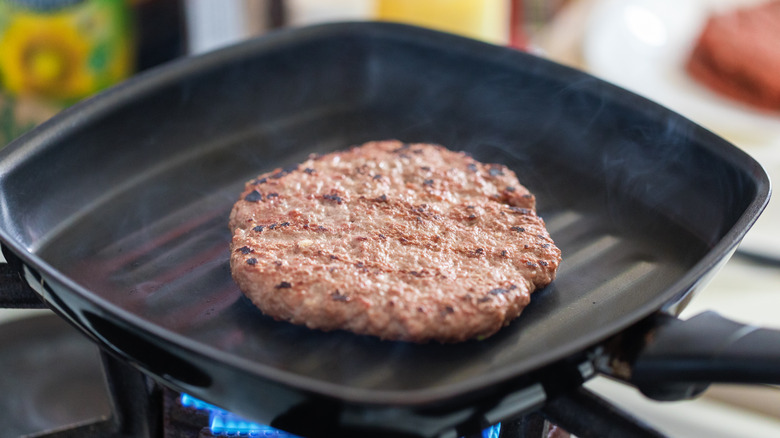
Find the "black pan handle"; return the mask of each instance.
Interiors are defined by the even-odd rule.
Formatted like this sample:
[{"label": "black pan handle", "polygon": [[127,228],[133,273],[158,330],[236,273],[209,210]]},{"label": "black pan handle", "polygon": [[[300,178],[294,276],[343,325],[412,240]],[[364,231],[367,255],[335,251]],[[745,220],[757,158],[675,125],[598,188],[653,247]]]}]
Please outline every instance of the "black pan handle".
[{"label": "black pan handle", "polygon": [[6,262],[4,263],[0,262],[0,308],[35,309],[42,309],[46,307],[39,295],[34,291],[22,277],[22,262],[14,255],[2,247],[2,252]]},{"label": "black pan handle", "polygon": [[677,400],[695,395],[713,383],[780,384],[780,330],[769,329],[739,323],[723,317],[714,312],[705,312],[684,321],[667,315],[655,315],[654,328],[645,335],[645,343],[632,365],[629,381],[647,396],[659,400]]}]

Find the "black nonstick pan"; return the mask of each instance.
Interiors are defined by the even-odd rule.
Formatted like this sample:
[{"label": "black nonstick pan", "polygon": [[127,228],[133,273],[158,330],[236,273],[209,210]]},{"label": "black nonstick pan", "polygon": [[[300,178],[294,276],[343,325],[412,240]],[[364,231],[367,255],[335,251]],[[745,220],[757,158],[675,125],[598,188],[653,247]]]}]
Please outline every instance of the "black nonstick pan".
[{"label": "black nonstick pan", "polygon": [[[105,348],[167,385],[242,415],[309,437],[381,432],[429,436],[467,431],[536,409],[600,371],[625,379],[655,398],[690,396],[711,381],[780,383],[780,336],[775,332],[735,325],[710,313],[684,323],[672,318],[729,257],[769,200],[770,184],[762,168],[743,152],[691,122],[651,102],[587,75],[527,54],[450,35],[396,24],[346,23],[285,31],[202,56],[183,60],[143,74],[59,114],[0,152],[0,236],[9,258],[46,303]],[[556,282],[535,294],[525,314],[491,339],[453,345],[396,343],[340,332],[323,333],[266,318],[240,293],[229,274],[227,217],[245,181],[260,173],[301,161],[311,153],[323,153],[378,138],[433,143],[468,152],[481,161],[507,164],[537,196],[539,211],[564,256]],[[312,418],[320,419],[316,430],[306,429]]]}]

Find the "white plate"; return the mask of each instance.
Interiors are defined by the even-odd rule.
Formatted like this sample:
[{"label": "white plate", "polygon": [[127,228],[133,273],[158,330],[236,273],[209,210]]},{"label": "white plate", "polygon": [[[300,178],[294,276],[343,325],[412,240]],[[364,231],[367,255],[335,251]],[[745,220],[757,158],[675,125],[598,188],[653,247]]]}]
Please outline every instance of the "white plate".
[{"label": "white plate", "polygon": [[[589,19],[583,41],[583,54],[588,70],[595,75],[653,100],[683,115],[732,142],[756,158],[766,169],[773,181],[780,181],[780,112],[772,113],[759,110],[721,96],[698,83],[685,72],[684,64],[708,16],[717,11],[763,1],[757,0],[605,0],[595,6]],[[743,242],[741,250],[780,260],[780,200],[773,200]]]}]

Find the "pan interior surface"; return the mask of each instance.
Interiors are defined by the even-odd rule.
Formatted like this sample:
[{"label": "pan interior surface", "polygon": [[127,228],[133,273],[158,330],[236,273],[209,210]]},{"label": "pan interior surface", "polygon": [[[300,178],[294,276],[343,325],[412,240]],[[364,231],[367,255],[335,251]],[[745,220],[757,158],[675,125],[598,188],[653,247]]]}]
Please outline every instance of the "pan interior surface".
[{"label": "pan interior surface", "polygon": [[[3,227],[42,263],[106,302],[140,318],[147,325],[203,346],[202,360],[249,364],[235,373],[282,375],[290,385],[299,377],[349,390],[396,392],[473,388],[528,371],[582,349],[687,292],[721,255],[712,255],[713,248],[739,236],[734,229],[760,192],[748,160],[727,144],[672,113],[593,78],[525,54],[441,34],[395,26],[344,25],[282,34],[175,65],[146,78],[142,77],[58,117],[17,153],[25,155],[0,180],[6,211]],[[477,160],[507,164],[537,197],[539,213],[564,256],[556,281],[536,294],[522,316],[490,339],[453,345],[396,343],[340,332],[324,333],[268,319],[243,296],[230,277],[228,214],[245,181],[262,172],[304,160],[311,153],[323,153],[378,139],[436,143],[471,153]]]}]

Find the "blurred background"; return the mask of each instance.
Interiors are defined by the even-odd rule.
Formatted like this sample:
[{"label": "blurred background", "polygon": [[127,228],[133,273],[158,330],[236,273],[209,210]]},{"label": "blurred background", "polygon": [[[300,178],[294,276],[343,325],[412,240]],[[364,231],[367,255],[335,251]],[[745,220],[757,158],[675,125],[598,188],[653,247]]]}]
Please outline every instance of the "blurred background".
[{"label": "blurred background", "polygon": [[[661,103],[719,134],[756,158],[776,181],[780,175],[780,2],[767,0],[194,0],[0,0],[0,147],[74,103],[137,74],[178,57],[192,56],[283,28],[335,21],[370,20],[399,21],[442,30],[529,52],[583,70]],[[774,387],[714,386],[701,398],[690,402],[652,403],[630,388],[597,377],[588,386],[672,436],[780,437],[780,390]],[[683,318],[710,308],[741,322],[780,328],[780,212],[780,202],[774,200],[725,269],[693,300]],[[0,320],[17,319],[36,312],[0,309]]]}]

